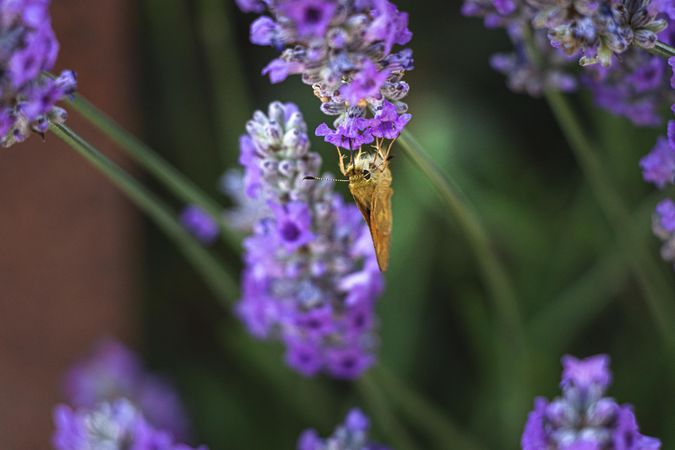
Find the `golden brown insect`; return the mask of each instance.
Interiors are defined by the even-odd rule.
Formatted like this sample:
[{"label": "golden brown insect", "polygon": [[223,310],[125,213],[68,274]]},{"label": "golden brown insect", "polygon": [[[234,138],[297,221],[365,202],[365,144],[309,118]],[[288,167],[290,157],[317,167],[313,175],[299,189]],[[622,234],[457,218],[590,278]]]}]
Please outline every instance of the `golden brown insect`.
[{"label": "golden brown insect", "polygon": [[388,164],[391,145],[385,151],[382,147],[382,142],[378,140],[374,147],[376,152],[372,153],[359,150],[355,156],[352,154],[349,164],[345,167],[342,153],[338,150],[340,170],[349,181],[349,189],[370,230],[380,270],[384,272],[388,267],[392,227],[392,216],[391,199],[393,192],[391,185],[392,177]]}]

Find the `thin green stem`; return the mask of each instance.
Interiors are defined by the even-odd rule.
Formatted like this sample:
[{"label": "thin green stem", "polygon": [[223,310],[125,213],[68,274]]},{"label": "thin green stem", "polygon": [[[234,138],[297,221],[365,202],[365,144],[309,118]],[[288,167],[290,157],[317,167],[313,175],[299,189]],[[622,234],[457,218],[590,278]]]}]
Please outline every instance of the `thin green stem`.
[{"label": "thin green stem", "polygon": [[629,261],[632,270],[644,292],[648,308],[660,332],[666,343],[675,343],[675,331],[673,327],[675,317],[670,301],[673,297],[671,286],[662,274],[661,268],[646,246],[642,244],[639,235],[632,222],[628,211],[606,171],[604,170],[592,143],[585,133],[566,97],[559,92],[547,91],[545,95],[550,107],[574,153],[588,182],[604,213],[613,228],[618,239],[626,244],[624,257]]},{"label": "thin green stem", "polygon": [[516,437],[518,424],[513,420],[514,414],[524,413],[529,387],[529,358],[523,324],[518,307],[516,296],[508,275],[489,239],[476,213],[462,193],[432,161],[410,132],[404,131],[399,139],[406,154],[425,175],[442,198],[452,217],[457,221],[473,252],[484,282],[494,303],[497,317],[497,327],[495,353],[499,369],[498,388],[501,397],[499,403],[500,418],[503,429],[503,438],[509,440]]},{"label": "thin green stem", "polygon": [[399,422],[389,407],[387,397],[370,373],[367,373],[358,380],[356,385],[374,417],[378,426],[394,447],[403,450],[416,450],[418,447],[414,442],[405,429]]},{"label": "thin green stem", "polygon": [[499,315],[515,335],[522,339],[522,324],[514,290],[509,279],[506,269],[504,268],[476,214],[461,191],[435,164],[425,152],[410,132],[404,131],[398,140],[406,154],[419,169],[425,174],[439,194],[452,215],[456,220],[467,239],[473,251],[486,285],[495,301],[495,305]]},{"label": "thin green stem", "polygon": [[661,41],[657,41],[654,48],[656,51],[655,53],[665,57],[671,57],[675,56],[675,48]]},{"label": "thin green stem", "polygon": [[215,119],[214,125],[216,137],[224,165],[227,166],[234,162],[237,152],[231,150],[238,148],[238,135],[234,128],[225,124],[244,124],[248,119],[252,111],[245,77],[239,63],[240,59],[235,41],[235,34],[227,9],[227,3],[220,0],[200,0],[199,5],[202,44],[205,52],[210,78],[210,85],[213,92],[212,106]]},{"label": "thin green stem", "polygon": [[453,423],[445,414],[438,410],[424,398],[408,386],[388,369],[380,365],[372,369],[372,380],[384,390],[385,394],[390,395],[402,414],[406,416],[412,425],[416,426],[421,431],[428,435],[438,448],[447,449],[476,450],[484,450],[482,446],[461,431],[460,427]]},{"label": "thin green stem", "polygon": [[153,175],[171,192],[184,202],[198,205],[215,219],[220,225],[224,239],[234,248],[238,248],[240,244],[240,237],[230,228],[222,217],[223,207],[212,199],[191,181],[149,147],[119,125],[112,119],[93,105],[81,95],[76,95],[71,102],[74,109],[84,118],[115,142],[131,157],[144,168]]},{"label": "thin green stem", "polygon": [[150,192],[120,167],[105,156],[65,125],[57,125],[53,124],[49,127],[56,135],[110,179],[122,192],[153,220],[156,225],[174,242],[216,295],[222,301],[233,301],[237,294],[237,284],[226,268],[205,249],[183,228],[170,208]]}]

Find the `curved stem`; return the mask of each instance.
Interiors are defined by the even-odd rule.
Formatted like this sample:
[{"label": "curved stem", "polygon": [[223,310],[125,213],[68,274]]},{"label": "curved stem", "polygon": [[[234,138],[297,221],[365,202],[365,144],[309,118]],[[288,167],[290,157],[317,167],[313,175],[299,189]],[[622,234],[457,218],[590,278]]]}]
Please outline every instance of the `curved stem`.
[{"label": "curved stem", "polygon": [[497,388],[500,393],[499,407],[503,437],[509,442],[517,436],[519,424],[513,420],[514,414],[523,414],[526,410],[526,405],[529,400],[529,358],[523,324],[518,307],[515,293],[507,273],[491,243],[476,213],[458,187],[453,184],[433,162],[413,136],[404,130],[399,139],[406,154],[429,179],[449,210],[451,216],[455,218],[467,240],[477,262],[484,282],[494,303],[497,317],[496,347],[495,351],[499,376]]},{"label": "curved stem", "polygon": [[75,95],[71,104],[78,113],[120,146],[124,151],[145,169],[156,177],[166,188],[184,202],[197,205],[212,216],[219,224],[224,238],[234,249],[240,245],[240,237],[230,228],[222,217],[223,207],[213,200],[191,181],[149,147],[119,125],[112,119],[93,105],[81,95]]},{"label": "curved stem", "polygon": [[662,274],[659,264],[652,256],[646,246],[642,244],[639,235],[631,221],[630,214],[620,198],[607,173],[603,168],[591,142],[585,133],[566,97],[559,92],[546,91],[546,99],[568,142],[605,215],[611,224],[618,239],[626,242],[625,249],[625,258],[629,261],[632,271],[643,289],[651,315],[666,343],[675,343],[675,331],[673,327],[675,317],[668,299],[673,299],[672,288]]},{"label": "curved stem", "polygon": [[114,163],[65,125],[50,124],[50,128],[56,135],[110,179],[131,200],[145,213],[149,216],[160,229],[174,242],[216,295],[222,301],[233,301],[237,294],[237,283],[224,266],[205,249],[183,228],[170,208],[150,192],[120,167]]},{"label": "curved stem", "polygon": [[404,131],[398,140],[406,154],[431,182],[455,219],[469,242],[481,271],[483,279],[493,298],[499,315],[508,326],[513,334],[522,340],[522,324],[514,290],[511,284],[506,270],[502,264],[476,214],[459,188],[442,173],[440,168],[436,166],[410,132]]}]

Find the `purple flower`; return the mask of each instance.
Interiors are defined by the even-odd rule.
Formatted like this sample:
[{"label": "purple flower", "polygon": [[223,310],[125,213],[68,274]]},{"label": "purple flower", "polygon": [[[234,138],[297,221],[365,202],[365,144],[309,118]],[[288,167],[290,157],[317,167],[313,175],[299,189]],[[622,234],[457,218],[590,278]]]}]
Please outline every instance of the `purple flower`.
[{"label": "purple flower", "polygon": [[325,34],[329,26],[336,8],[335,2],[328,0],[286,0],[281,2],[279,9],[280,13],[294,23],[297,34],[301,37],[317,37],[322,38]]},{"label": "purple flower", "polygon": [[380,97],[381,88],[389,76],[389,72],[386,70],[379,71],[377,67],[372,61],[368,59],[363,64],[360,72],[357,73],[349,84],[343,86],[340,90],[340,95],[351,105],[357,105],[366,99]]},{"label": "purple flower", "polygon": [[149,422],[179,437],[187,436],[187,422],[181,402],[174,390],[163,379],[145,372],[138,357],[118,342],[112,341],[105,341],[99,344],[91,356],[72,367],[67,374],[65,382],[65,392],[69,403],[75,406],[90,409],[102,402],[125,398],[134,402]]},{"label": "purple flower", "polygon": [[401,131],[412,118],[410,114],[399,114],[396,108],[392,103],[385,101],[381,107],[376,112],[371,128],[373,136],[380,138],[392,139],[396,139],[399,135]]},{"label": "purple flower", "polygon": [[[405,72],[413,69],[412,54],[408,48],[392,54],[394,46],[407,44],[413,36],[408,27],[408,14],[399,11],[389,0],[353,0],[342,2],[331,0],[280,0],[266,2],[269,15],[257,19],[251,26],[251,39],[253,43],[272,46],[281,50],[281,55],[269,63],[263,70],[263,75],[269,75],[271,83],[279,83],[292,74],[301,74],[304,83],[312,86],[316,96],[321,99],[321,110],[328,115],[337,116],[332,129],[327,125],[318,128],[317,132],[333,145],[353,150],[374,141],[372,130],[372,117],[385,101],[392,103],[400,113],[405,113],[407,105],[401,101],[408,94],[409,86],[403,79]],[[403,128],[408,121],[402,119],[397,126]]]},{"label": "purple flower", "polygon": [[664,260],[675,264],[675,203],[670,199],[663,199],[657,206],[652,221],[652,228],[655,235],[660,238],[663,243],[661,249],[661,255]]},{"label": "purple flower", "polygon": [[376,443],[370,442],[368,435],[370,426],[369,419],[358,409],[352,409],[348,413],[344,423],[338,426],[331,436],[325,439],[321,439],[318,433],[312,429],[305,430],[301,435],[298,442],[298,450],[388,450],[388,448]]},{"label": "purple flower", "polygon": [[529,415],[521,440],[522,450],[602,450],[606,449],[621,450],[643,450],[660,448],[660,440],[640,434],[630,406],[617,404],[613,399],[604,396],[612,378],[609,368],[609,357],[605,355],[598,355],[584,359],[579,359],[569,356],[562,357],[563,371],[561,386],[563,395],[550,402],[543,398],[536,398],[534,410]]},{"label": "purple flower", "polygon": [[[171,434],[152,427],[144,418],[141,412],[129,401],[125,399],[120,399],[110,403],[104,402],[92,408],[81,408],[74,410],[64,405],[56,406],[54,413],[54,420],[56,429],[51,441],[56,450],[92,450],[117,449],[122,448],[132,450],[191,450],[191,447],[180,444],[175,444]],[[206,450],[205,446],[195,450]]]},{"label": "purple flower", "polygon": [[315,132],[316,135],[325,137],[325,141],[339,147],[351,150],[357,150],[363,145],[371,143],[374,141],[371,124],[372,120],[361,117],[346,117],[334,130],[324,123],[318,126]]},{"label": "purple flower", "polygon": [[217,221],[212,216],[196,205],[190,205],[181,212],[180,221],[186,229],[202,243],[208,245],[213,244],[219,235],[219,226]]},{"label": "purple flower", "polygon": [[76,82],[73,72],[65,71],[56,80],[43,76],[43,72],[51,70],[55,63],[59,47],[52,28],[48,9],[50,0],[14,0],[2,2],[0,6],[0,39],[3,43],[0,53],[0,89],[2,96],[0,104],[0,145],[7,147],[24,140],[33,132],[42,134],[46,132],[50,122],[61,123],[66,119],[65,110],[55,106],[57,102],[74,92]]},{"label": "purple flower", "polygon": [[658,204],[656,208],[656,213],[658,220],[659,225],[666,231],[671,233],[675,232],[675,202],[670,199],[665,199]]},{"label": "purple flower", "polygon": [[671,146],[669,142],[666,138],[661,137],[657,141],[656,145],[649,154],[642,158],[640,162],[640,166],[643,172],[643,177],[645,181],[655,184],[659,189],[663,189],[667,184],[675,182],[675,147]]},{"label": "purple flower", "polygon": [[264,11],[266,7],[264,0],[235,0],[237,5],[242,11],[247,12],[251,12],[260,13]]},{"label": "purple flower", "polygon": [[369,232],[356,207],[344,203],[329,181],[308,181],[303,178],[320,174],[320,157],[309,149],[306,126],[296,106],[290,104],[272,103],[268,115],[257,112],[247,126],[248,138],[242,139],[242,161],[247,175],[253,171],[256,188],[251,191],[256,202],[266,202],[266,212],[253,227],[253,232],[245,241],[245,266],[242,283],[242,297],[237,307],[237,314],[256,338],[280,340],[286,347],[285,362],[306,377],[325,372],[337,378],[357,378],[374,362],[375,340],[374,304],[384,287],[372,246],[362,245]]}]

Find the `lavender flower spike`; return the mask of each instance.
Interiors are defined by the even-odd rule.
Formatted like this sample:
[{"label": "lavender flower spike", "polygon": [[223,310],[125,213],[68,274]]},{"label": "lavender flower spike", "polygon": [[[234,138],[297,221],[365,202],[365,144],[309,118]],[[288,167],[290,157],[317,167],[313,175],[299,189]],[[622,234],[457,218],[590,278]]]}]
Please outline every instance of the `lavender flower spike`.
[{"label": "lavender flower spike", "polygon": [[66,96],[74,92],[76,84],[75,73],[65,70],[58,78],[53,79],[43,76],[43,72],[51,70],[55,63],[59,47],[52,28],[49,13],[49,0],[14,0],[12,1],[0,1],[0,39],[2,46],[0,53],[0,139],[0,145],[7,147],[24,140],[33,132],[44,134],[48,129],[50,122],[61,123],[66,119],[66,111],[54,105]]},{"label": "lavender flower spike", "polygon": [[128,349],[118,342],[110,340],[101,342],[90,356],[70,369],[66,376],[65,391],[68,402],[77,407],[91,409],[103,402],[111,402],[123,397],[133,402],[149,423],[171,433],[179,438],[185,438],[188,434],[188,422],[181,401],[176,393],[169,384],[158,376],[147,373],[142,366],[140,359]]},{"label": "lavender flower spike", "polygon": [[521,441],[522,450],[659,450],[661,445],[659,440],[640,434],[634,414],[630,405],[620,405],[611,398],[604,396],[612,378],[609,368],[609,357],[605,355],[598,355],[581,360],[571,356],[562,357],[563,371],[561,386],[563,395],[550,402],[540,397],[536,399],[534,409],[529,415]]},{"label": "lavender flower spike", "polygon": [[[118,449],[139,450],[193,450],[192,448],[182,444],[175,443],[170,433],[159,430],[150,425],[144,418],[142,414],[132,403],[125,399],[121,399],[110,403],[105,402],[92,409],[82,408],[74,410],[62,404],[54,410],[54,419],[56,430],[52,438],[52,442],[54,450],[114,450]],[[196,450],[207,450],[204,446]]]},{"label": "lavender flower spike", "polygon": [[368,418],[358,409],[352,409],[348,414],[345,420],[345,423],[338,426],[333,435],[325,439],[321,439],[315,430],[309,429],[303,432],[298,443],[298,450],[388,450],[388,448],[380,445],[369,442],[368,436],[369,424]]},{"label": "lavender flower spike", "polygon": [[[322,102],[321,109],[325,114],[336,117],[331,127],[324,123],[315,133],[324,137],[326,141],[340,147],[355,150],[366,144],[372,143],[378,135],[394,136],[387,139],[395,139],[410,119],[406,113],[407,105],[401,100],[408,94],[409,86],[403,79],[405,72],[413,69],[412,53],[408,48],[393,53],[394,46],[405,45],[411,40],[412,34],[408,28],[408,14],[399,11],[389,0],[268,0],[264,2],[270,15],[258,18],[251,26],[251,41],[256,44],[276,47],[283,50],[281,56],[273,60],[262,72],[275,84],[292,74],[301,74],[304,83],[312,86],[315,94]],[[242,10],[261,12],[262,1],[238,0]],[[388,119],[386,132],[382,130],[382,122],[374,118],[385,107],[389,117],[393,112],[397,117]]]},{"label": "lavender flower spike", "polygon": [[280,340],[286,345],[286,363],[308,377],[323,371],[335,377],[351,379],[360,376],[374,361],[376,347],[374,305],[384,286],[367,230],[356,207],[343,202],[330,181],[307,181],[304,177],[320,175],[321,157],[310,150],[305,121],[294,104],[271,103],[267,115],[258,111],[247,125],[248,134],[241,138],[241,162],[245,169],[243,188],[254,202],[266,204],[250,236],[243,242],[246,253],[242,285],[243,294],[237,306],[238,315],[253,335],[259,338]]}]

